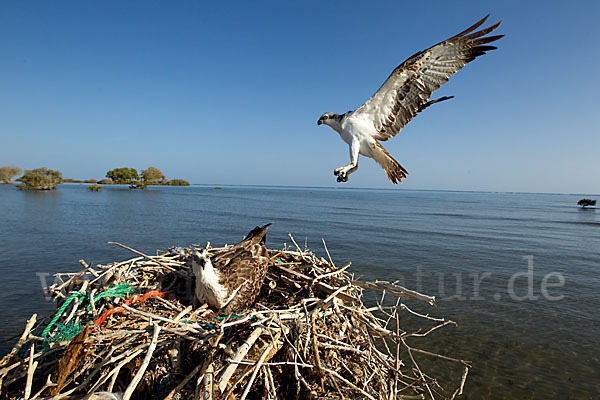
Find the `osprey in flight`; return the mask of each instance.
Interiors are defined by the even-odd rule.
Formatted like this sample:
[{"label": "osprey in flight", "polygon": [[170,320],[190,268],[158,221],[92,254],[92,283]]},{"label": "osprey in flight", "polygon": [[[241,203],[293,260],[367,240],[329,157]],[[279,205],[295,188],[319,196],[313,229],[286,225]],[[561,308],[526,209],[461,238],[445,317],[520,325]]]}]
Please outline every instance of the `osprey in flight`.
[{"label": "osprey in flight", "polygon": [[207,250],[194,251],[192,258],[192,269],[196,279],[196,288],[195,293],[200,302],[228,313],[251,306],[260,290],[268,269],[269,259],[265,245],[265,236],[270,223],[262,227],[257,227],[250,231],[244,240],[233,246],[217,253],[210,258]]},{"label": "osprey in flight", "polygon": [[395,136],[411,120],[420,112],[432,104],[452,98],[452,96],[429,100],[432,93],[469,62],[488,51],[497,48],[488,44],[501,38],[505,35],[486,36],[498,27],[501,21],[487,28],[473,32],[487,20],[489,15],[466,30],[442,42],[412,56],[397,67],[374,95],[358,109],[341,115],[334,113],[325,113],[318,120],[317,125],[325,124],[333,128],[350,147],[350,164],[333,170],[338,182],[346,182],[349,175],[357,170],[359,154],[372,158],[384,169],[389,179],[396,184],[409,174],[379,143]]}]

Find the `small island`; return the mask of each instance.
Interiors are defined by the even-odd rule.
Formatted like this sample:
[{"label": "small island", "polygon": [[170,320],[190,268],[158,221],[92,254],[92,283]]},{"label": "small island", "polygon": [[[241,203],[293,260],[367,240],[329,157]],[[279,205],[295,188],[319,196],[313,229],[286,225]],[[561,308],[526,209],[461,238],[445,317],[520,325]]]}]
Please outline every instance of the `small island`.
[{"label": "small island", "polygon": [[580,200],[579,200],[577,204],[578,205],[584,209],[588,207],[594,207],[596,204],[596,200],[595,200],[584,198]]},{"label": "small island", "polygon": [[55,189],[57,185],[63,182],[62,173],[58,171],[48,169],[44,167],[31,170],[26,170],[25,174],[17,180],[23,183],[16,186],[20,189],[25,190],[51,190]]},{"label": "small island", "polygon": [[144,189],[150,185],[184,186],[189,186],[189,182],[182,179],[177,179],[167,180],[162,172],[158,168],[150,166],[139,174],[136,169],[126,167],[116,168],[107,172],[106,177],[109,179],[104,179],[98,182],[102,184],[128,184],[131,189]]},{"label": "small island", "polygon": [[13,178],[18,175],[21,174],[22,170],[20,168],[8,166],[5,166],[0,168],[0,182],[7,184],[12,184],[13,182]]}]

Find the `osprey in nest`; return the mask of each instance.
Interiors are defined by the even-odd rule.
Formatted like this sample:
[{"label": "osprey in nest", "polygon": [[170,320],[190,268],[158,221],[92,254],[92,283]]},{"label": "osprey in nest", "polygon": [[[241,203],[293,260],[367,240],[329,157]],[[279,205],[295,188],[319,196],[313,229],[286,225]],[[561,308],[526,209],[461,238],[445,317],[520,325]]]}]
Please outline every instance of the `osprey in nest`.
[{"label": "osprey in nest", "polygon": [[192,256],[192,267],[196,280],[196,287],[195,294],[201,303],[206,303],[211,307],[226,313],[244,309],[252,305],[261,288],[267,271],[269,260],[265,243],[265,236],[270,223],[262,227],[257,227],[250,231],[244,240],[233,246],[210,257],[207,250],[195,251]]},{"label": "osprey in nest", "polygon": [[487,20],[489,15],[466,30],[442,42],[412,56],[397,67],[374,95],[358,109],[341,115],[334,113],[324,113],[318,121],[318,125],[324,124],[333,128],[350,147],[350,164],[333,170],[338,182],[346,182],[349,175],[357,170],[359,154],[374,159],[385,171],[389,179],[396,184],[406,177],[408,173],[383,147],[380,143],[398,134],[402,128],[420,112],[432,104],[452,98],[452,96],[429,100],[432,93],[469,62],[488,51],[497,47],[486,45],[501,38],[505,35],[486,36],[498,27],[501,21],[487,28],[473,32]]}]

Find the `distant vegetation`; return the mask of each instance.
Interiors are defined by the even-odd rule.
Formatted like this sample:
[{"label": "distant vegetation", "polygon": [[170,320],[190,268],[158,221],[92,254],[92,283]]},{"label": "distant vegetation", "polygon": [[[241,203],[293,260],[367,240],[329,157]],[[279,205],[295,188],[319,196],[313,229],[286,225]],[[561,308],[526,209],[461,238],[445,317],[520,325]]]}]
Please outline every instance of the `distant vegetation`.
[{"label": "distant vegetation", "polygon": [[582,206],[580,207],[585,208],[591,206],[595,206],[596,204],[596,200],[594,200],[585,198],[578,201],[577,205]]},{"label": "distant vegetation", "polygon": [[0,182],[7,184],[9,184],[13,183],[13,178],[18,175],[21,174],[22,170],[20,168],[8,166],[5,166],[0,168]]},{"label": "distant vegetation", "polygon": [[128,184],[132,185],[133,184],[140,179],[136,169],[132,168],[123,167],[121,168],[116,168],[107,172],[106,177],[112,180],[112,183],[119,184]]},{"label": "distant vegetation", "polygon": [[[46,168],[40,168],[32,170],[27,170],[24,175],[15,180],[23,184],[17,185],[20,189],[33,190],[47,190],[54,189],[60,183],[88,183],[93,184],[87,187],[88,190],[98,191],[102,189],[101,185],[120,184],[127,184],[131,188],[135,188],[144,189],[150,185],[189,186],[190,183],[182,179],[175,179],[167,180],[164,174],[156,167],[150,166],[139,174],[135,168],[124,167],[112,169],[106,173],[106,178],[100,180],[92,179],[81,180],[68,178],[64,179],[59,171],[50,170]],[[13,182],[13,178],[23,171],[19,168],[6,166],[0,168],[0,182],[9,184]]]},{"label": "distant vegetation", "polygon": [[48,169],[44,167],[45,168],[39,168],[32,170],[27,170],[23,176],[17,180],[23,183],[16,186],[20,189],[31,190],[52,190],[59,184],[63,182],[62,174],[58,171]]},{"label": "distant vegetation", "polygon": [[182,179],[177,179],[167,180],[164,174],[157,168],[151,166],[144,170],[142,170],[140,176],[135,168],[119,168],[108,171],[106,175],[111,181],[103,180],[97,183],[108,184],[112,183],[117,184],[129,184],[131,189],[132,188],[144,189],[150,185],[189,186],[189,182]]},{"label": "distant vegetation", "polygon": [[95,179],[79,180],[75,179],[65,178],[64,180],[63,178],[63,183],[97,183],[97,180]]},{"label": "distant vegetation", "polygon": [[166,185],[173,186],[188,186],[191,184],[187,181],[182,179],[173,179],[166,182]]},{"label": "distant vegetation", "polygon": [[142,170],[141,175],[142,180],[144,184],[148,185],[165,184],[165,177],[161,171],[157,168],[152,166],[145,170]]}]

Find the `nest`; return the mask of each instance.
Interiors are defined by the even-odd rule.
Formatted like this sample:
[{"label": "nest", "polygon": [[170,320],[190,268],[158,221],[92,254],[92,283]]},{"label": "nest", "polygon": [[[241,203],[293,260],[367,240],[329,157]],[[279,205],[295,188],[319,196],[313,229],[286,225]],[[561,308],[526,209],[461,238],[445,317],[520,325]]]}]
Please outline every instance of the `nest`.
[{"label": "nest", "polygon": [[[357,280],[348,270],[350,264],[338,267],[333,263],[325,245],[327,260],[299,247],[292,238],[295,247],[269,251],[270,261],[269,271],[253,307],[236,315],[222,315],[194,302],[194,281],[189,258],[192,248],[147,255],[118,243],[113,243],[136,253],[137,257],[125,261],[93,266],[80,261],[85,268],[77,273],[59,273],[49,291],[60,306],[52,321],[37,322],[34,313],[14,349],[0,361],[0,398],[53,399],[279,399],[306,398],[338,399],[453,398],[462,393],[469,367],[465,361],[418,349],[412,345],[412,338],[423,337],[452,322],[419,313],[408,306],[411,301],[433,305],[435,299],[390,282]],[[432,358],[457,368],[443,367],[456,373],[450,387],[444,387],[417,364],[416,358]],[[405,315],[423,323],[410,330],[399,321]],[[226,248],[212,248],[207,244],[210,253],[215,254]],[[367,298],[373,299],[370,308],[362,302]]]}]

